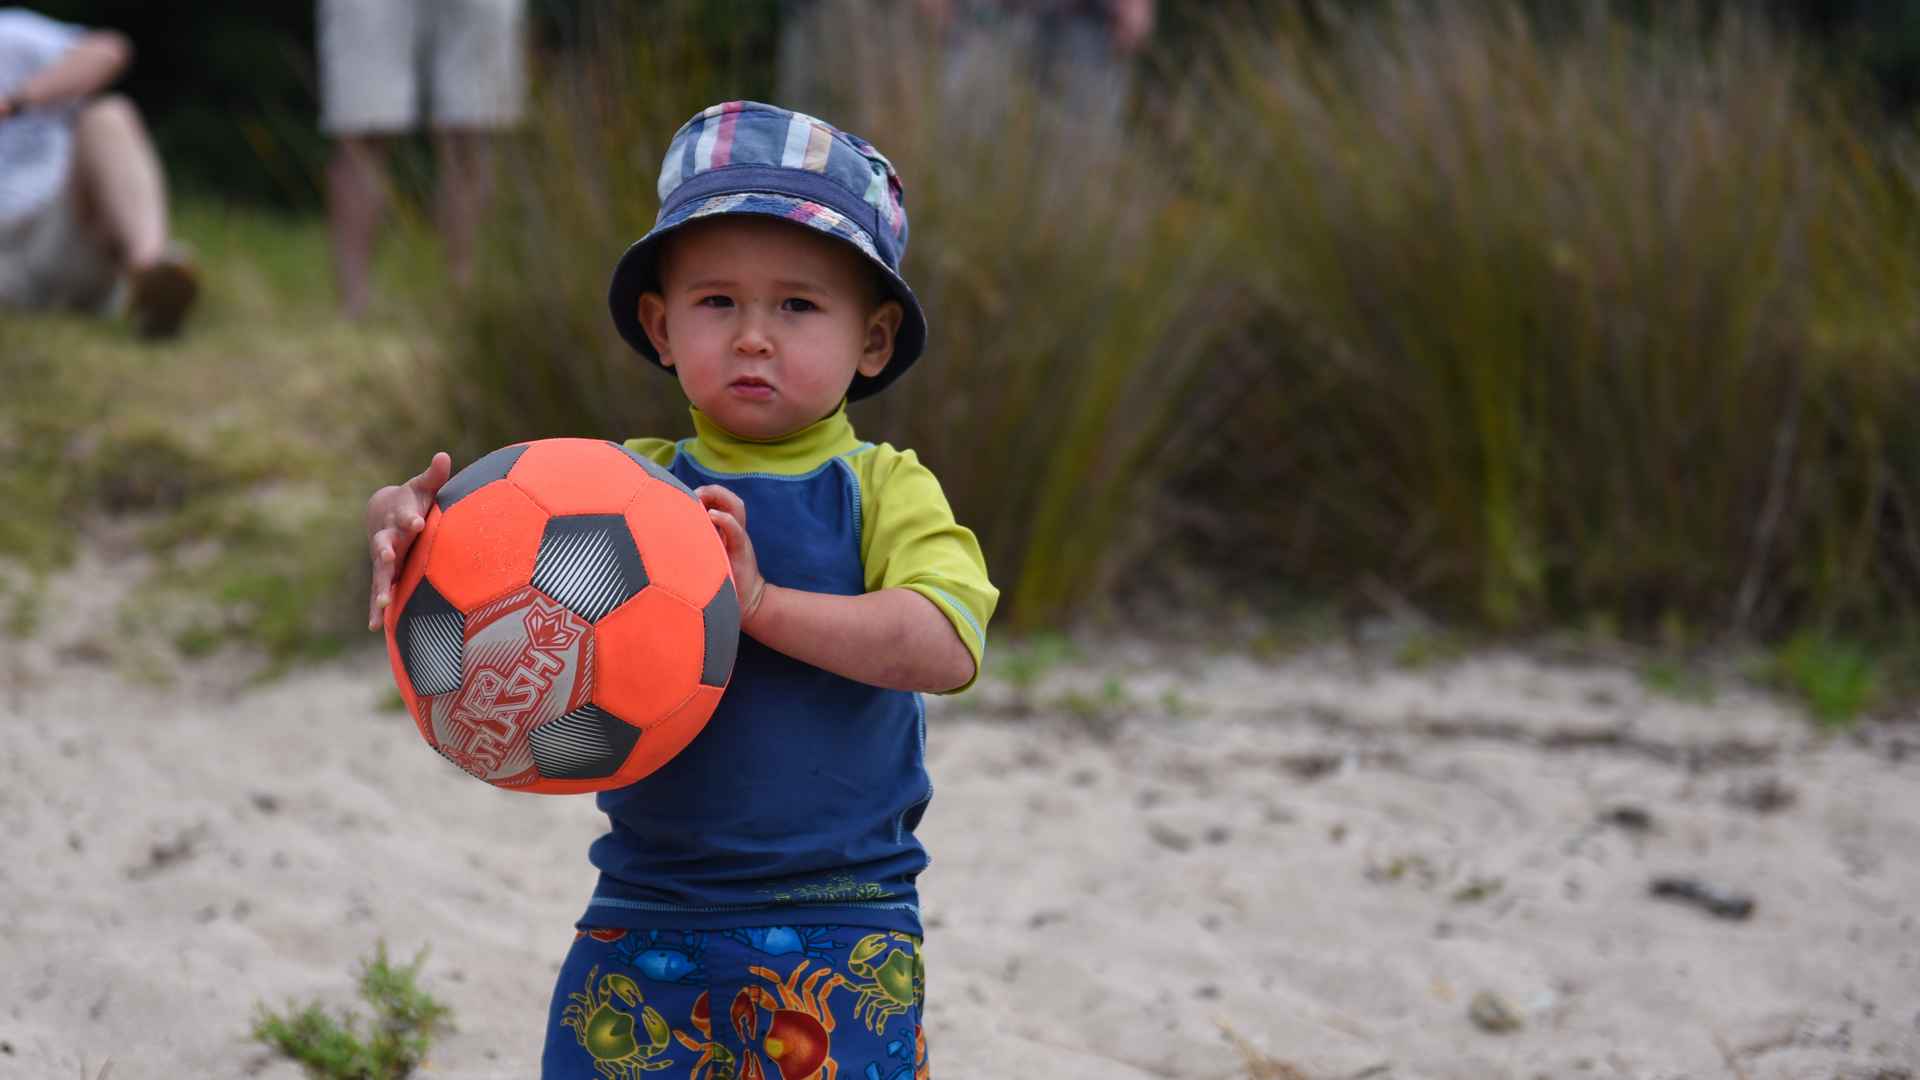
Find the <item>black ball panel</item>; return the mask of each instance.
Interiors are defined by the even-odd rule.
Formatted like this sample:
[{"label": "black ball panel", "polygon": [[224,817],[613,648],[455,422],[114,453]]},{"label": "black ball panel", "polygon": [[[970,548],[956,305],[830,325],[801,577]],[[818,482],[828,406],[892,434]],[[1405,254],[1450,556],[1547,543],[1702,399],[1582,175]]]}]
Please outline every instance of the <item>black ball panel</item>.
[{"label": "black ball panel", "polygon": [[395,636],[399,654],[415,693],[423,697],[451,692],[461,685],[465,617],[434,588],[429,580],[421,579],[396,621]]},{"label": "black ball panel", "polygon": [[436,494],[435,500],[442,512],[484,485],[504,478],[526,450],[526,445],[516,445],[497,449],[472,462],[451,477]]},{"label": "black ball panel", "polygon": [[533,729],[529,737],[533,759],[543,777],[549,779],[596,779],[613,775],[625,763],[641,734],[640,728],[626,723],[595,705],[587,704]]},{"label": "black ball panel", "polygon": [[549,518],[537,555],[531,585],[592,624],[644,589],[649,582],[641,558],[623,515],[572,515]]},{"label": "black ball panel", "polygon": [[703,611],[705,639],[704,660],[701,681],[703,685],[718,687],[725,685],[735,663],[740,634],[740,615],[737,596],[731,579],[726,579]]}]

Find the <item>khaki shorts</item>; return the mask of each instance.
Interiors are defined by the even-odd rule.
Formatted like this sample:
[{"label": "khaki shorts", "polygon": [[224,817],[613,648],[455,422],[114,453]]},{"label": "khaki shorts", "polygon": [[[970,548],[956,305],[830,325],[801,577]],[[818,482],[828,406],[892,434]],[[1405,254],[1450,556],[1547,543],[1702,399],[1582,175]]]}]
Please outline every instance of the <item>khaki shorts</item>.
[{"label": "khaki shorts", "polygon": [[318,0],[317,29],[322,106],[321,127],[329,134],[383,134],[416,130],[425,118],[432,127],[497,129],[518,123],[525,105],[524,0]]},{"label": "khaki shorts", "polygon": [[112,245],[103,232],[89,227],[80,215],[71,184],[45,206],[8,225],[0,226],[0,306],[30,309],[70,308],[101,312],[110,304],[122,273]]}]

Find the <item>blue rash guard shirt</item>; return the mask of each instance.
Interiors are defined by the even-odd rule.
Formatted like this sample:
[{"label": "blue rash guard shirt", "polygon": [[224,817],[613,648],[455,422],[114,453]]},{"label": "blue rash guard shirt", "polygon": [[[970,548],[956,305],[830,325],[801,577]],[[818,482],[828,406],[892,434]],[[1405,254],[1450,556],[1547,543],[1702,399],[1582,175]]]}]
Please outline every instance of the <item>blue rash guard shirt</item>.
[{"label": "blue rash guard shirt", "polygon": [[[638,783],[596,796],[612,827],[591,845],[590,859],[602,874],[580,927],[691,929],[769,925],[844,924],[922,933],[915,879],[929,859],[913,832],[933,793],[925,765],[924,711],[920,694],[865,685],[791,658],[743,635],[729,686],[704,730],[677,756]],[[843,409],[776,442],[753,442],[731,435],[695,409],[695,437],[677,442],[637,438],[626,445],[666,467],[690,487],[720,483],[743,500],[760,571],[772,585],[847,596],[896,586],[919,592],[944,613],[980,668],[987,624],[997,599],[974,534],[956,523],[936,480],[910,451],[858,441]]]}]

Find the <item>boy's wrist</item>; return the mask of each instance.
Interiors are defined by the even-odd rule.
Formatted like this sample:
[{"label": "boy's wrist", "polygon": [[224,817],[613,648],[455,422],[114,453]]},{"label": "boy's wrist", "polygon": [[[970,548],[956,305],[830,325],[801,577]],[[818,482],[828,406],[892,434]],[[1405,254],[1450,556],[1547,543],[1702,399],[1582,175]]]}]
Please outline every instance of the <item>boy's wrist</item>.
[{"label": "boy's wrist", "polygon": [[754,588],[747,592],[743,592],[740,598],[740,620],[741,632],[758,638],[758,632],[765,624],[768,611],[768,599],[778,588],[760,578]]}]

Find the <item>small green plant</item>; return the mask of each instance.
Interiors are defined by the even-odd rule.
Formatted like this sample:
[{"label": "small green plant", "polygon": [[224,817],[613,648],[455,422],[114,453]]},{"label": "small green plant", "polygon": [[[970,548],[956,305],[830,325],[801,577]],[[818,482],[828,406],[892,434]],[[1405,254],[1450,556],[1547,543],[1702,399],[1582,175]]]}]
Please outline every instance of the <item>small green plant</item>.
[{"label": "small green plant", "polygon": [[1715,699],[1715,689],[1711,679],[1702,672],[1679,660],[1669,657],[1660,657],[1649,662],[1640,672],[1640,679],[1643,685],[1656,693],[1682,701],[1697,704],[1709,704]]},{"label": "small green plant", "polygon": [[1480,902],[1496,895],[1504,888],[1504,879],[1475,876],[1451,893],[1451,900],[1455,903],[1464,904]]},{"label": "small green plant", "polygon": [[1023,696],[1030,694],[1045,677],[1056,668],[1075,659],[1078,654],[1069,638],[1057,633],[1047,632],[1037,634],[995,656],[993,669],[996,675],[1008,683],[1015,692]]},{"label": "small green plant", "polygon": [[1463,637],[1443,630],[1430,630],[1422,629],[1409,634],[1397,647],[1393,661],[1398,668],[1417,671],[1457,662],[1467,656],[1468,646]]},{"label": "small green plant", "polygon": [[44,612],[44,590],[38,581],[30,581],[17,585],[0,576],[0,604],[4,604],[4,613],[0,615],[0,623],[4,628],[5,635],[16,640],[30,639],[38,632]]},{"label": "small green plant", "polygon": [[1773,666],[1774,681],[1804,698],[1818,723],[1830,727],[1844,727],[1877,701],[1881,688],[1880,667],[1871,652],[1858,644],[1806,630],[1790,639],[1777,654]]},{"label": "small green plant", "polygon": [[1055,703],[1057,707],[1083,721],[1092,722],[1132,711],[1137,704],[1122,681],[1109,675],[1104,681],[1101,690],[1097,695],[1075,690],[1062,695]]},{"label": "small green plant", "polygon": [[303,1065],[310,1076],[332,1080],[403,1080],[425,1059],[432,1036],[450,1028],[449,1009],[417,986],[417,976],[428,952],[424,947],[409,964],[395,966],[389,960],[384,942],[378,943],[373,959],[364,964],[359,976],[359,994],[373,1010],[363,1034],[361,1017],[349,1009],[335,1015],[316,1002],[278,1014],[262,1007],[253,1027],[253,1037]]}]

